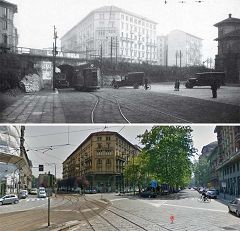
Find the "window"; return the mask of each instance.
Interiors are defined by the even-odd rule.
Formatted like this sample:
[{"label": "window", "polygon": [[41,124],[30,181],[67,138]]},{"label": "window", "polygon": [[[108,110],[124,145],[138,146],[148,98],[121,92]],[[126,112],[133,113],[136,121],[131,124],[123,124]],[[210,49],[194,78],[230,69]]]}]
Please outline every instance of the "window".
[{"label": "window", "polygon": [[104,13],[100,13],[99,16],[100,19],[104,19]]},{"label": "window", "polygon": [[3,34],[3,44],[7,45],[8,43],[8,36],[5,34]]},{"label": "window", "polygon": [[111,164],[111,160],[109,159],[106,160],[106,165],[110,165]]},{"label": "window", "polygon": [[8,9],[5,7],[3,7],[3,17],[6,18],[8,17]]},{"label": "window", "polygon": [[102,139],[102,137],[97,137],[97,141],[101,141]]},{"label": "window", "polygon": [[102,146],[99,142],[98,144],[98,149],[101,148],[102,148]]},{"label": "window", "polygon": [[110,141],[110,137],[106,137],[106,141]]},{"label": "window", "polygon": [[128,16],[126,16],[126,21],[128,21]]},{"label": "window", "polygon": [[6,22],[4,19],[2,26],[3,24],[3,30],[7,30],[8,28],[7,20]]},{"label": "window", "polygon": [[124,21],[124,15],[122,13],[121,17]]}]

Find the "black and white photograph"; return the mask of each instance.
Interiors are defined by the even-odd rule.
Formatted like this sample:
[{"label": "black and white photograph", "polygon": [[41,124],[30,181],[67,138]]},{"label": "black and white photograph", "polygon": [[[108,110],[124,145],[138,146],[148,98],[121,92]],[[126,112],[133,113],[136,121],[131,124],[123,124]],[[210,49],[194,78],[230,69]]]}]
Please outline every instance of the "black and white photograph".
[{"label": "black and white photograph", "polygon": [[0,7],[0,53],[0,123],[7,123],[238,123],[240,116],[240,93],[239,89],[240,71],[240,25],[239,0],[140,0],[99,0],[80,1],[76,0],[37,0],[33,2],[29,0],[0,0]]}]

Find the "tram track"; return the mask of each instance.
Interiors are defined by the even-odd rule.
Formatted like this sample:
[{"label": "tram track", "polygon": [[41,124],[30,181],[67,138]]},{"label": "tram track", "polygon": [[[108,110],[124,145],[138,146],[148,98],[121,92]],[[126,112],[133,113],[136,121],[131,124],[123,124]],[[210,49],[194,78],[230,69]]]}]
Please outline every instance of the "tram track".
[{"label": "tram track", "polygon": [[[166,119],[172,122],[191,123],[193,123],[192,122],[172,113],[165,109],[161,109],[161,110],[156,108],[155,105],[143,103],[138,102],[140,103],[138,104],[133,102],[129,102],[129,99],[126,98],[121,96],[116,96],[116,95],[109,97],[106,96],[108,95],[101,96],[96,93],[97,94],[89,93],[93,95],[97,98],[97,100],[91,113],[92,124],[93,123],[95,123],[94,118],[94,114],[98,105],[99,105],[100,99],[103,101],[112,103],[113,104],[117,105],[119,113],[120,113],[125,122],[130,123],[131,123],[129,119],[123,111],[124,108],[130,112],[134,111],[135,113],[135,118],[136,116],[136,112],[138,112],[138,115],[142,115],[140,116],[141,118],[139,119],[143,120],[143,117],[148,117],[148,122],[160,122],[158,118],[157,117],[161,115],[162,116]],[[120,105],[123,104],[121,101],[125,101],[124,102],[124,106]]]},{"label": "tram track", "polygon": [[[113,229],[119,231],[123,231],[123,227],[122,225],[124,222],[127,227],[131,227],[131,230],[142,230],[147,231],[149,230],[144,227],[145,226],[139,223],[144,223],[148,222],[153,227],[158,230],[163,230],[172,231],[172,229],[167,228],[162,225],[155,223],[152,221],[143,217],[137,215],[128,211],[121,209],[118,208],[112,205],[110,205],[106,210],[105,208],[99,200],[89,200],[84,197],[84,199],[87,203],[84,204],[89,208],[89,212],[93,214],[92,215],[90,219],[84,214],[83,214],[88,225],[87,230],[89,230],[89,228],[94,231],[98,229],[95,228],[95,222],[98,224],[100,223],[98,222],[102,222],[104,226],[105,227],[109,230]],[[82,230],[81,225],[77,224],[73,225],[72,225],[70,229],[60,229],[61,231],[70,230]],[[105,209],[104,213],[98,213],[93,209],[97,207],[101,207]],[[122,213],[126,213],[124,214],[120,214],[119,211]],[[133,217],[128,217],[131,215]],[[136,218],[138,219],[136,222]],[[93,217],[95,220],[94,222]]]},{"label": "tram track", "polygon": [[91,112],[91,122],[93,123],[97,123],[95,117],[95,115],[98,105],[100,105],[100,101],[104,101],[114,105],[115,106],[117,106],[120,116],[125,122],[126,123],[131,123],[123,113],[121,107],[121,106],[117,98],[116,97],[112,97],[114,98],[113,100],[108,98],[103,97],[93,93],[88,93],[96,97],[97,99]]}]

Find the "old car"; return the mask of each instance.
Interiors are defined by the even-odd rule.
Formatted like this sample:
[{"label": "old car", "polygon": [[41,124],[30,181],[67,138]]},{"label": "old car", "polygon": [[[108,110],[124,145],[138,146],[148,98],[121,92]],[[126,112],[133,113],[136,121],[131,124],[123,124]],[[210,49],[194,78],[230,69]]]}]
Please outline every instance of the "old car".
[{"label": "old car", "polygon": [[15,204],[19,202],[19,200],[17,196],[18,195],[10,194],[8,195],[6,195],[0,198],[0,205],[7,204],[13,204],[13,203]]},{"label": "old car", "polygon": [[195,86],[211,86],[214,84],[216,84],[218,88],[219,88],[224,85],[225,73],[223,72],[203,72],[201,73],[197,73],[196,72],[195,77],[192,77],[187,80],[186,85],[185,83],[186,88],[192,88]]},{"label": "old car", "polygon": [[229,212],[233,212],[236,213],[237,216],[240,217],[240,198],[236,198],[233,200],[229,203],[228,202],[228,206]]},{"label": "old car", "polygon": [[122,81],[116,81],[114,85],[114,88],[117,88],[127,86],[131,86],[135,88],[139,88],[137,87],[144,85],[145,76],[144,72],[130,72],[126,74],[121,80]]}]

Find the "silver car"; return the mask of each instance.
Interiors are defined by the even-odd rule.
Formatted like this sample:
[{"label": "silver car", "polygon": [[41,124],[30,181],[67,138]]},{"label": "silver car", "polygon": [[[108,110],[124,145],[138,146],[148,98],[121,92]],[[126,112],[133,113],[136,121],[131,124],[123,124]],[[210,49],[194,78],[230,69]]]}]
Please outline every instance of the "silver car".
[{"label": "silver car", "polygon": [[6,195],[0,198],[0,205],[7,204],[13,204],[13,203],[15,204],[19,202],[19,200],[17,196],[18,195],[10,194],[8,195]]},{"label": "silver car", "polygon": [[237,216],[240,217],[240,198],[235,198],[235,199],[231,201],[228,205],[229,212],[233,212],[236,213]]}]

